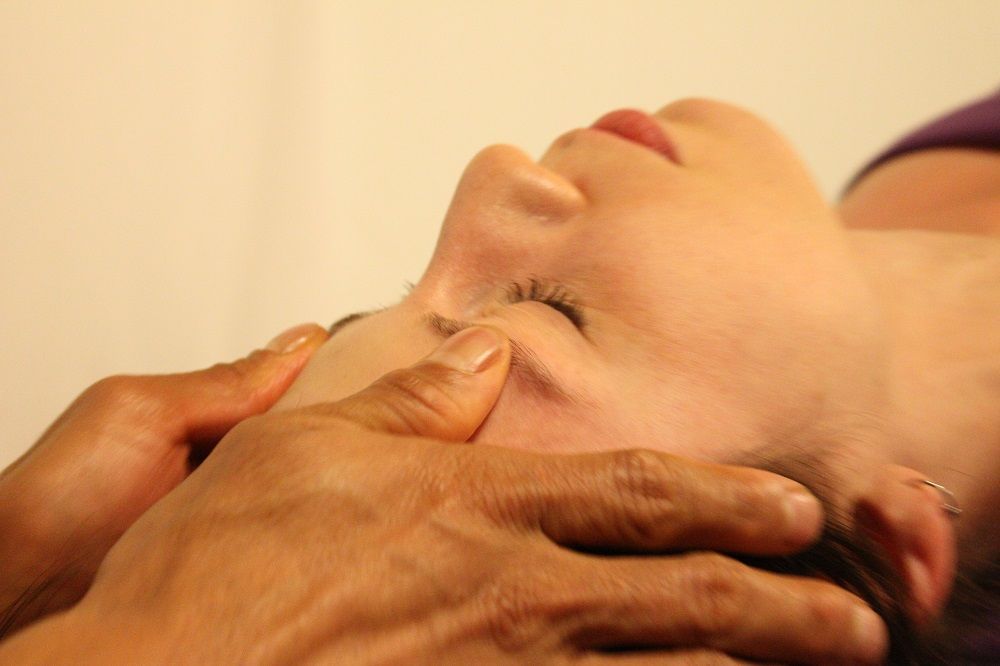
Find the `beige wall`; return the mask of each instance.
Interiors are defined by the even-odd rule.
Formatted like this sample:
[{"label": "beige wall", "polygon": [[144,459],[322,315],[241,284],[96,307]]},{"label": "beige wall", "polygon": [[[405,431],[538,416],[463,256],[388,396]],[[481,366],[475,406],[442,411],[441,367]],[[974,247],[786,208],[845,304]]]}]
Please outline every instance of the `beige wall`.
[{"label": "beige wall", "polygon": [[69,2],[0,1],[0,336],[0,381],[4,418],[0,465],[8,463],[86,384],[111,373],[187,369],[240,355],[293,322],[332,319],[346,310],[393,301],[405,280],[419,277],[456,178],[469,156],[488,143],[509,141],[538,154],[555,135],[623,104],[653,109],[675,98],[694,94],[721,97],[755,108],[786,131],[806,155],[826,192],[832,194],[858,164],[907,125],[998,85],[1000,2],[867,1],[863,2],[578,2],[423,0],[330,2],[173,0]]}]

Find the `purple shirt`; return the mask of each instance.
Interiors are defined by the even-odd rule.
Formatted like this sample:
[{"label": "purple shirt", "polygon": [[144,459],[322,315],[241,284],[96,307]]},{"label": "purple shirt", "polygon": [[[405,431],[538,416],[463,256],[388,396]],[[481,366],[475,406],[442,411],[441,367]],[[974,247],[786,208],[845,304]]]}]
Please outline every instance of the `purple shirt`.
[{"label": "purple shirt", "polygon": [[879,165],[903,154],[930,148],[945,147],[963,147],[993,150],[1000,150],[1000,89],[991,95],[962,107],[935,120],[900,139],[866,165],[850,182],[844,190],[845,194],[867,173]]}]

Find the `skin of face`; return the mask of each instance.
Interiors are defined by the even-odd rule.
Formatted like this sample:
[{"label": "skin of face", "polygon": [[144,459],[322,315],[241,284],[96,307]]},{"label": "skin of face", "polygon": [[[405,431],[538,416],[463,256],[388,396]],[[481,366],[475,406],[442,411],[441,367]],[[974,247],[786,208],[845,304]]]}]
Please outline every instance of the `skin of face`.
[{"label": "skin of face", "polygon": [[[559,137],[537,161],[511,146],[490,146],[474,157],[461,178],[427,271],[401,303],[338,326],[276,408],[287,409],[347,397],[387,372],[416,362],[463,325],[488,323],[512,338],[512,367],[501,397],[471,441],[552,453],[631,448],[655,449],[692,458],[763,467],[803,482],[825,502],[829,525],[821,544],[784,570],[830,578],[862,596],[890,621],[894,658],[903,663],[909,653],[945,654],[976,631],[993,632],[988,619],[974,626],[996,568],[995,478],[998,420],[992,418],[1000,372],[994,313],[1000,312],[1000,242],[982,237],[940,232],[949,210],[970,211],[963,201],[929,207],[928,219],[907,216],[912,232],[866,232],[887,204],[864,189],[924,155],[901,158],[871,173],[836,211],[823,199],[802,161],[782,135],[747,110],[716,101],[686,98],[653,114],[672,149],[664,153],[597,129],[575,129]],[[907,191],[916,200],[966,176],[954,165],[892,183],[896,203]],[[961,498],[963,520],[955,522],[941,510],[942,496],[922,480],[941,480]],[[863,569],[875,583],[870,591],[849,581]],[[950,602],[958,557],[965,575]],[[978,172],[980,179],[1000,176],[1000,162]],[[883,560],[869,566],[835,545],[838,541],[854,554]],[[962,163],[984,157],[976,151],[957,151]],[[972,222],[989,226],[988,211]]]},{"label": "skin of face", "polygon": [[[537,162],[510,146],[492,146],[479,153],[466,168],[446,217],[431,264],[409,295],[399,304],[344,325],[317,354],[280,405],[290,407],[345,397],[390,370],[416,361],[439,343],[443,334],[428,322],[431,317],[497,326],[545,369],[546,382],[516,364],[502,397],[473,440],[539,451],[562,452],[641,447],[723,462],[743,461],[762,451],[823,448],[844,501],[870,484],[874,465],[881,457],[870,416],[884,400],[885,341],[878,309],[838,219],[785,139],[759,118],[735,106],[691,98],[664,107],[654,116],[675,148],[677,161],[608,132],[580,128],[560,136]],[[584,321],[580,328],[550,305],[511,296],[529,292],[534,280],[538,297],[557,293],[577,306]]]}]

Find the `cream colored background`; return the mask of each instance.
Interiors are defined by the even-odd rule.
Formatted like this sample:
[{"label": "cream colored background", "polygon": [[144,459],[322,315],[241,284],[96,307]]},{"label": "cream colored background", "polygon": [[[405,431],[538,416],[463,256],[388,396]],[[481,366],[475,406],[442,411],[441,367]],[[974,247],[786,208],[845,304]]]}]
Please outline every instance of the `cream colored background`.
[{"label": "cream colored background", "polygon": [[299,320],[329,321],[345,311],[395,300],[405,280],[419,277],[457,177],[469,157],[489,142],[512,142],[538,155],[555,135],[623,105],[655,108],[673,99],[694,94],[721,97],[754,108],[785,130],[803,151],[826,192],[833,195],[855,167],[909,125],[1000,84],[1000,2],[920,2],[913,0],[866,2],[575,2],[440,0],[309,2],[287,0],[66,2],[0,0],[0,314],[0,382],[4,415],[0,467],[25,448],[83,387],[109,373],[184,370],[239,356]]}]

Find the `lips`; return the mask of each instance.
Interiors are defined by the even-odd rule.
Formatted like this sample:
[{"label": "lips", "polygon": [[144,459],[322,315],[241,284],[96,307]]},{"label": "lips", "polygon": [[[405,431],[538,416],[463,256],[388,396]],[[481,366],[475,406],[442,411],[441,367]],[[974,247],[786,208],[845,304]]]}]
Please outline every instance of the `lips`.
[{"label": "lips", "polygon": [[607,114],[598,119],[590,128],[610,133],[632,142],[646,147],[662,155],[676,164],[680,164],[676,148],[666,135],[660,124],[645,112],[633,109],[621,109]]}]

